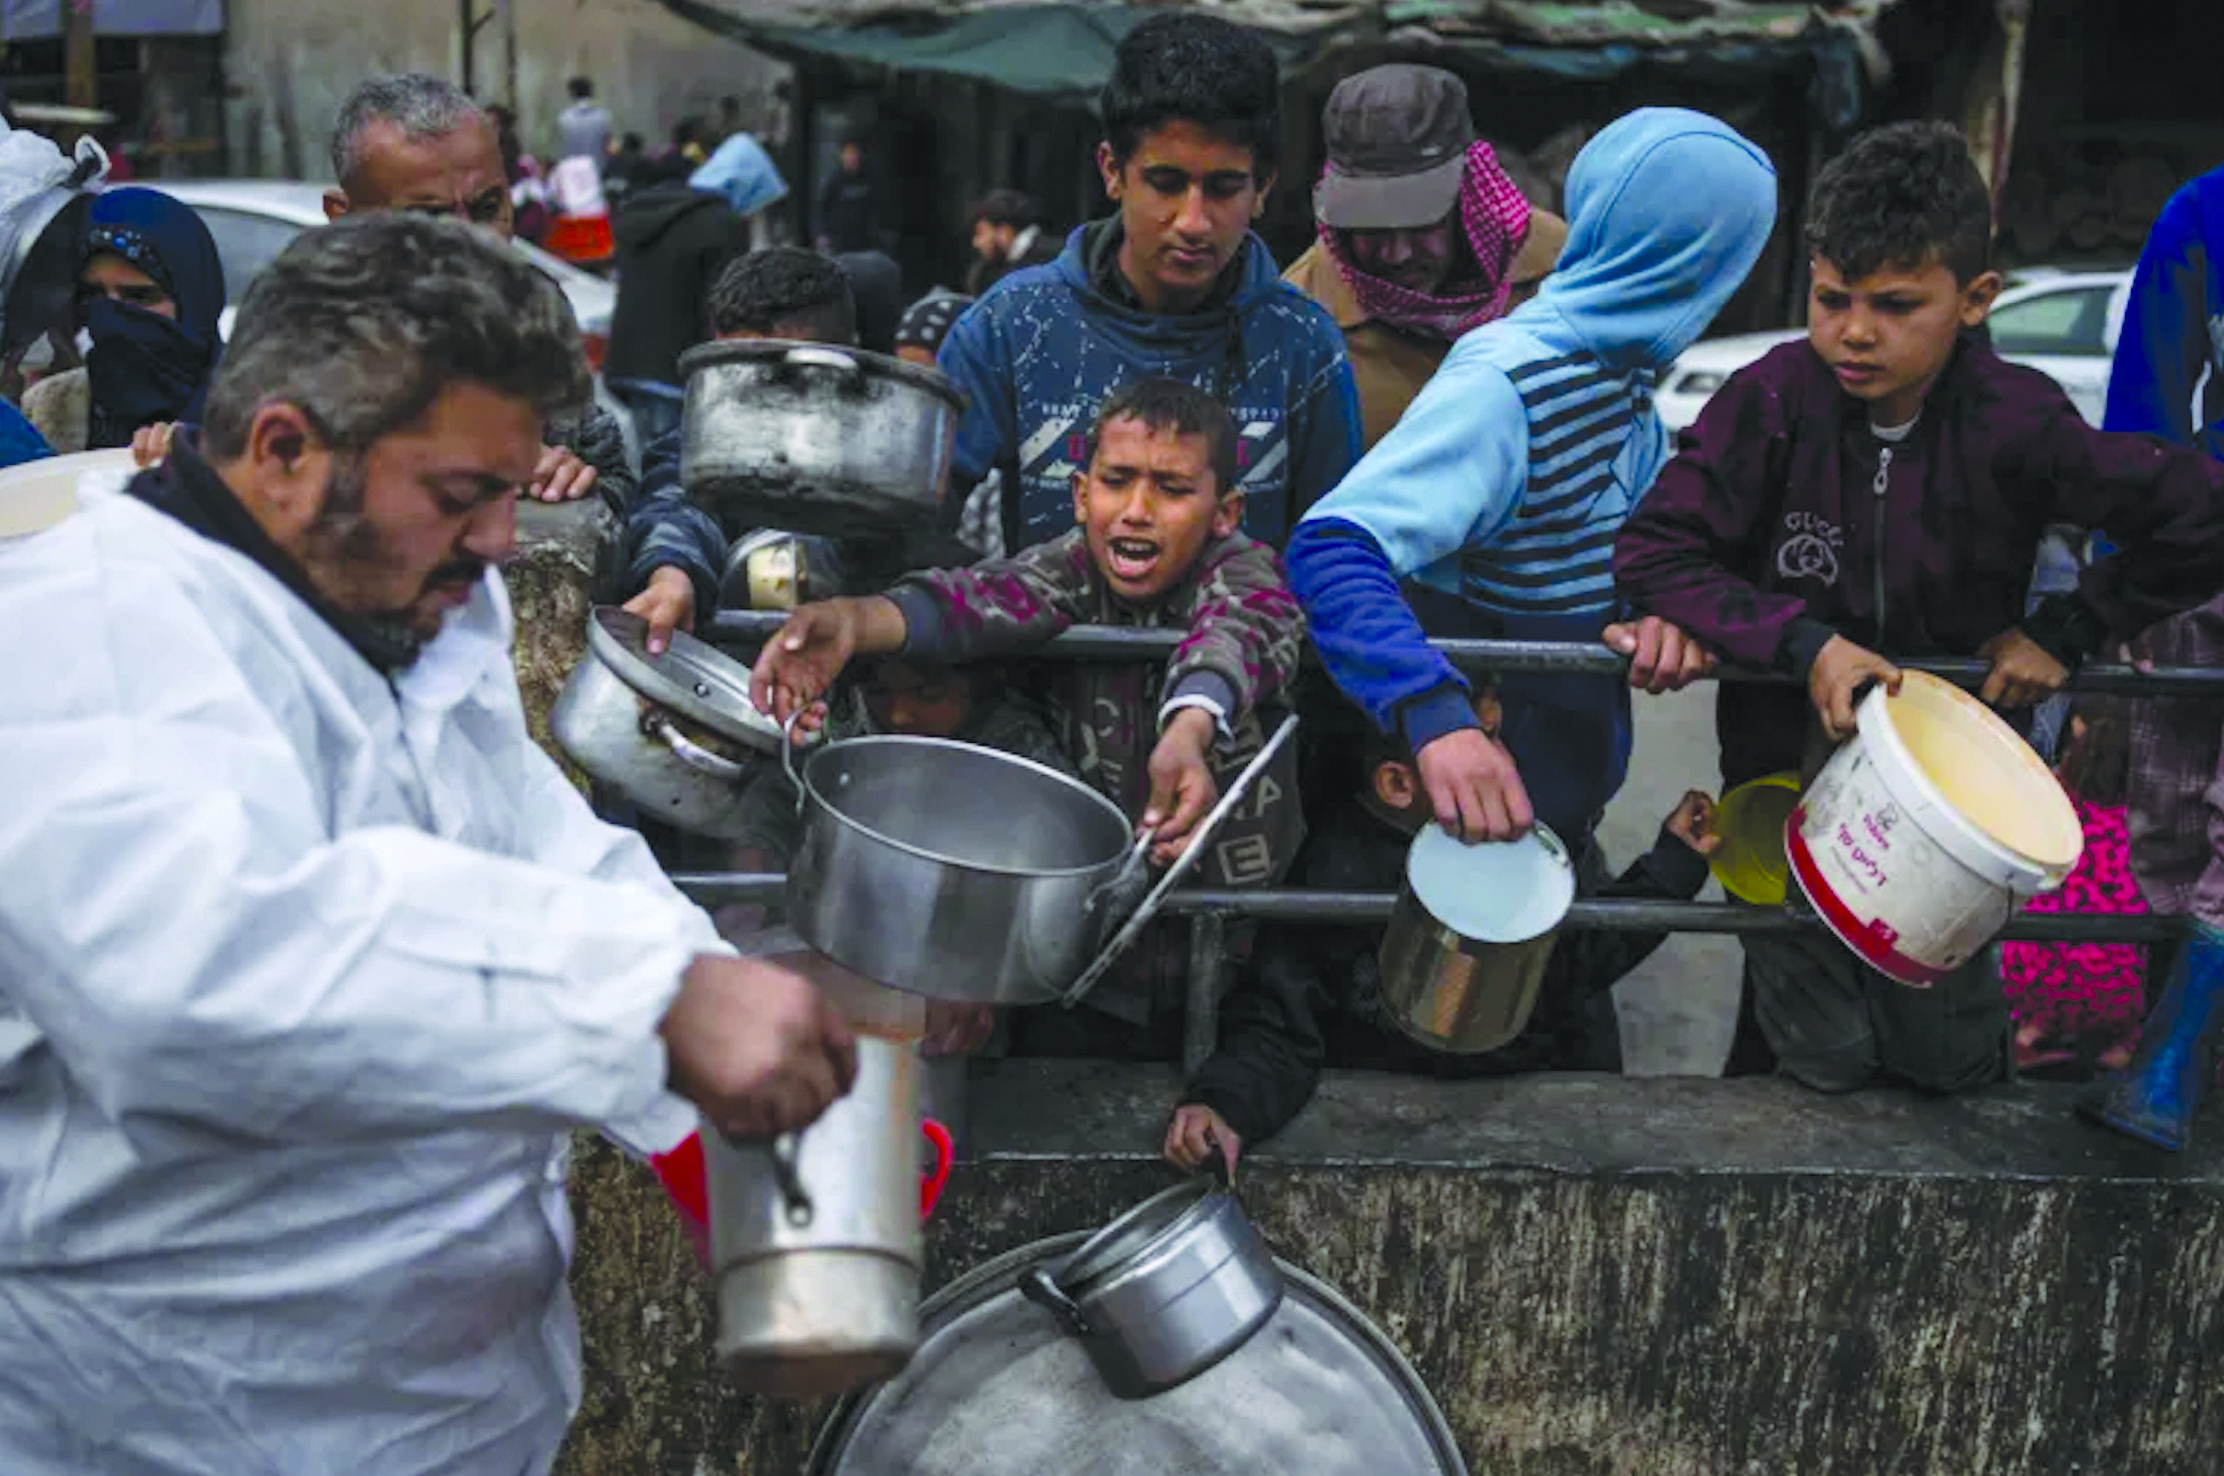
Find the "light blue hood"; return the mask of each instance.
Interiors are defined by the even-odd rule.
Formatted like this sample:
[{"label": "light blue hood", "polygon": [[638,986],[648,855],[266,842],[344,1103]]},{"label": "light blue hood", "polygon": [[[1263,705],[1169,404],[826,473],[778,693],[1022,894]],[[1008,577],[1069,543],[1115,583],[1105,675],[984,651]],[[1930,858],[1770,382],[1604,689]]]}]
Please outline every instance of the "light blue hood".
[{"label": "light blue hood", "polygon": [[1726,124],[1697,111],[1651,107],[1628,114],[1601,131],[1579,154],[1569,172],[1565,193],[1570,233],[1556,269],[1543,283],[1534,307],[1558,314],[1600,360],[1622,371],[1665,366],[1701,335],[1755,265],[1776,222],[1776,172],[1765,153]]}]

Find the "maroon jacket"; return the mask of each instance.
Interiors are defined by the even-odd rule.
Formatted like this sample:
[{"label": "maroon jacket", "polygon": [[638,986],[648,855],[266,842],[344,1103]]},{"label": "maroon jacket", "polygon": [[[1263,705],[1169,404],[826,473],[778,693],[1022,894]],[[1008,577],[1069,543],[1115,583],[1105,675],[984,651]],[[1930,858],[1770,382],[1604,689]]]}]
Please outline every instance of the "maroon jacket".
[{"label": "maroon jacket", "polygon": [[[1907,441],[1894,448],[1883,495],[1875,491],[1880,442],[1868,431],[1866,415],[1804,339],[1781,346],[1731,378],[1711,400],[1618,538],[1616,580],[1631,605],[1675,622],[1736,664],[1802,673],[1833,632],[1891,656],[1969,655],[2012,625],[2073,665],[2106,642],[2205,601],[2224,585],[2224,465],[2145,437],[2106,434],[2089,427],[2050,377],[2003,361],[1971,338],[1957,348]],[[1800,764],[1805,693],[1725,684],[1718,714],[1726,784]],[[2024,617],[2036,546],[2051,522],[2103,529],[2122,551],[2087,570],[2079,589]]]}]

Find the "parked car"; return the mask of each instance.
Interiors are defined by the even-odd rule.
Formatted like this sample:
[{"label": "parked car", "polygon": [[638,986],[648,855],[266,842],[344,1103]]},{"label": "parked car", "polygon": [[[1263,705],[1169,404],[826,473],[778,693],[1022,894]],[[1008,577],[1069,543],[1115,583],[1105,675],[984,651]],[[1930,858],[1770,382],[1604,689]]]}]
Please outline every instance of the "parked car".
[{"label": "parked car", "polygon": [[[2113,353],[2119,335],[2132,277],[2131,268],[2070,271],[2035,267],[2016,274],[1996,302],[1988,321],[1993,346],[2005,359],[2044,371],[2060,384],[2080,413],[2096,425],[2102,420]],[[1679,357],[1665,374],[1656,400],[1660,415],[1672,431],[1692,424],[1708,399],[1735,372],[1783,342],[1805,337],[1803,329],[1735,335],[1701,342]]]},{"label": "parked car", "polygon": [[[153,186],[193,207],[210,230],[224,268],[228,300],[219,328],[229,338],[233,313],[254,276],[303,230],[325,225],[324,186],[298,181],[236,180],[163,180]],[[571,304],[585,341],[588,358],[598,373],[607,345],[616,296],[615,286],[521,239],[513,247],[558,284]]]}]

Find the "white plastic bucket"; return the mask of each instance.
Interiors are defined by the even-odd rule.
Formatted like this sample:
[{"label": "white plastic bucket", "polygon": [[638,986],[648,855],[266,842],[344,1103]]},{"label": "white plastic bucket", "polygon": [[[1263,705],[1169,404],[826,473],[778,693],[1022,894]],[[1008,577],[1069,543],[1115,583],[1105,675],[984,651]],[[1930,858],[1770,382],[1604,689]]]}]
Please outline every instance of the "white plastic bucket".
[{"label": "white plastic bucket", "polygon": [[136,470],[133,454],[128,447],[40,459],[0,470],[0,540],[25,537],[55,525],[73,515],[87,497],[121,488]]},{"label": "white plastic bucket", "polygon": [[1972,696],[1937,677],[1908,671],[1897,696],[1876,688],[1857,709],[1858,733],[1832,756],[1786,822],[1786,849],[1793,877],[1830,929],[1866,963],[1905,985],[1928,986],[1977,954],[2032,895],[2057,888],[2082,856],[2082,828],[2055,776],[2011,728]]}]

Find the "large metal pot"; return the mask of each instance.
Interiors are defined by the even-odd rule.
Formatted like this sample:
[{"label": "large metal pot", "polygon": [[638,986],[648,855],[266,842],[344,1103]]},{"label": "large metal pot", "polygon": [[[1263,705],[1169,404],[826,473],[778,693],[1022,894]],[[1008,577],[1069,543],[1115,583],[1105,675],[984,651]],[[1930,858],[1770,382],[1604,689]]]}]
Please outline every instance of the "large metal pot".
[{"label": "large metal pot", "polygon": [[813,947],[872,980],[930,998],[1002,1005],[1043,1003],[1058,998],[1076,980],[1115,920],[1127,914],[1148,875],[1120,809],[1086,786],[1043,766],[998,751],[937,739],[889,736],[850,740],[820,748],[802,761],[795,777],[805,831],[788,867],[786,896],[789,925]]},{"label": "large metal pot", "polygon": [[1382,1006],[1394,1025],[1422,1044],[1453,1053],[1478,1053],[1499,1048],[1517,1036],[1528,1021],[1575,889],[1573,868],[1565,848],[1549,829],[1541,824],[1519,842],[1464,845],[1433,825],[1421,830],[1409,850],[1405,877],[1379,952]]},{"label": "large metal pot", "polygon": [[765,340],[708,342],[683,353],[678,365],[686,380],[680,477],[689,497],[735,527],[766,526],[806,533],[853,533],[938,526],[964,396],[938,372],[854,349]]},{"label": "large metal pot", "polygon": [[738,809],[748,783],[775,760],[784,740],[779,726],[757,711],[748,697],[749,669],[682,632],[675,632],[665,653],[651,656],[646,649],[647,622],[619,608],[597,607],[588,621],[588,655],[578,663],[551,713],[551,729],[559,744],[590,775],[620,790],[654,817],[684,830],[730,839],[738,835]]},{"label": "large metal pot", "polygon": [[[769,1143],[731,1143],[706,1126],[701,1134],[707,1178],[719,1356],[739,1386],[764,1396],[794,1399],[825,1397],[886,1377],[902,1367],[916,1344],[918,1289],[923,1243],[920,1225],[949,1170],[951,1143],[939,1125],[922,1125],[919,1109],[919,1054],[914,1044],[861,1033],[855,1085],[806,1130]],[[922,1184],[918,1157],[923,1126],[939,1155],[939,1170]]]},{"label": "large metal pot", "polygon": [[1273,1257],[1231,1194],[1200,1178],[1165,1191],[1136,1207],[1093,1236],[1064,1264],[1037,1266],[1021,1277],[1022,1294],[1050,1310],[1068,1332],[1080,1339],[1108,1388],[1121,1398],[1142,1398],[1176,1386],[1203,1372],[1242,1345],[1273,1316],[1282,1299],[1283,1284]]}]

